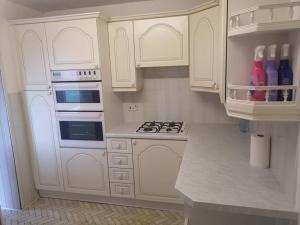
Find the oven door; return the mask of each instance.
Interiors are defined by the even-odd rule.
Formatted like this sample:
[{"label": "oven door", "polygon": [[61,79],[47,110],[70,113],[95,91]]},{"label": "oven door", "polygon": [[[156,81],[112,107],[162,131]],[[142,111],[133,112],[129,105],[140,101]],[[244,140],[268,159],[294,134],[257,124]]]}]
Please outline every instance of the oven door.
[{"label": "oven door", "polygon": [[106,148],[105,134],[104,129],[104,112],[57,112],[56,115],[59,131],[59,139],[60,147],[86,148]]},{"label": "oven door", "polygon": [[72,83],[53,83],[55,103],[55,107],[57,111],[103,111],[102,82],[76,82]]}]

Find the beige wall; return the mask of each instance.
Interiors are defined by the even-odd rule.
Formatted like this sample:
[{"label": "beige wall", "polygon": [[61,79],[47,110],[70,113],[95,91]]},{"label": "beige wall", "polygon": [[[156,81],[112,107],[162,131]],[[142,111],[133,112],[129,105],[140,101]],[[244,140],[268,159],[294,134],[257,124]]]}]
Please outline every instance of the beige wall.
[{"label": "beige wall", "polygon": [[40,16],[42,15],[41,13],[13,3],[11,3],[5,0],[0,0],[0,66],[2,70],[5,89],[10,121],[14,154],[16,165],[21,201],[23,207],[29,204],[38,196],[34,186],[29,155],[28,140],[26,134],[26,129],[24,121],[25,121],[21,96],[21,90],[18,78],[19,71],[17,64],[17,59],[14,40],[13,31],[7,20],[12,19]]},{"label": "beige wall", "polygon": [[[168,67],[166,68],[143,68],[144,82],[144,87],[142,91],[135,93],[130,93],[124,94],[124,114],[126,122],[139,121],[150,121],[154,120],[161,121],[182,121],[198,123],[232,123],[238,121],[227,117],[224,106],[220,102],[219,94],[203,93],[191,91],[189,84],[189,72],[188,67]],[[139,107],[139,112],[129,112],[126,107],[128,103],[138,103]]]}]

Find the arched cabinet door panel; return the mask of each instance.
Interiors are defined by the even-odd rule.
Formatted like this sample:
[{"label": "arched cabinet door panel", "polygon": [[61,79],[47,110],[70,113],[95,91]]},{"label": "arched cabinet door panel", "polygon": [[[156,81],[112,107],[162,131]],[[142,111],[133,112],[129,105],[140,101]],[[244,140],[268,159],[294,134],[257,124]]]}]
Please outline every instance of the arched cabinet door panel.
[{"label": "arched cabinet door panel", "polygon": [[63,186],[60,155],[58,148],[57,130],[54,113],[54,106],[53,97],[49,91],[26,91],[25,94],[27,105],[27,109],[31,131],[31,136],[32,140],[31,144],[33,164],[33,168],[36,187],[37,189],[57,191],[64,191]]},{"label": "arched cabinet door panel", "polygon": [[181,162],[186,141],[151,140],[138,139],[133,141],[134,174],[135,180],[135,193],[137,199],[155,201],[175,203],[181,203],[181,201],[176,194],[175,185]]},{"label": "arched cabinet door panel", "polygon": [[97,21],[94,17],[94,19],[83,19],[79,20],[67,21],[52,22],[46,23],[46,29],[49,54],[50,66],[51,70],[79,69],[89,69],[99,67],[99,55],[98,42],[97,25]]},{"label": "arched cabinet door panel", "polygon": [[190,83],[192,88],[205,88],[218,89],[218,76],[219,72],[218,70],[219,66],[218,59],[220,50],[219,47],[219,7],[213,8],[196,13],[190,16]]},{"label": "arched cabinet door panel", "polygon": [[63,173],[65,189],[67,192],[87,194],[107,196],[109,195],[109,186],[107,160],[107,155],[105,150],[93,149],[77,149],[67,148],[61,150],[62,157],[62,161]]},{"label": "arched cabinet door panel", "polygon": [[22,73],[23,89],[26,90],[48,90],[51,83],[51,79],[50,74],[47,47],[45,29],[44,24],[31,24],[27,25],[18,25],[15,27],[16,31],[17,41],[20,65]]},{"label": "arched cabinet door panel", "polygon": [[135,52],[136,62],[137,67],[148,67],[171,66],[180,66],[189,64],[188,47],[188,16],[179,16],[177,17],[161,18],[142,20],[134,21]]},{"label": "arched cabinet door panel", "polygon": [[138,69],[136,69],[134,53],[134,30],[132,21],[123,21],[121,22],[114,22],[109,24],[109,34],[110,56],[111,62],[112,82],[112,86],[115,91],[119,91],[123,89],[125,91],[136,91],[142,88],[141,75],[141,71]]}]

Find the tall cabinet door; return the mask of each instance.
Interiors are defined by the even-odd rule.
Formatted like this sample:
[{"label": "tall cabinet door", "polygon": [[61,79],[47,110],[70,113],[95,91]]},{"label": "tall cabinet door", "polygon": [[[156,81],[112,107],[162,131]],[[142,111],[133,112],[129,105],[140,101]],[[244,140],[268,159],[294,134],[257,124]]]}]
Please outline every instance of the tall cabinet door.
[{"label": "tall cabinet door", "polygon": [[151,140],[137,139],[133,141],[134,174],[135,180],[135,193],[137,199],[155,201],[175,203],[181,203],[181,201],[176,194],[175,185],[183,154],[186,141]]},{"label": "tall cabinet door", "polygon": [[136,63],[137,67],[148,67],[171,66],[189,65],[188,46],[188,16],[177,16],[179,17],[159,18],[134,21],[135,50]]},{"label": "tall cabinet door", "polygon": [[112,83],[112,88],[138,88],[137,77],[137,72],[135,64],[134,51],[134,36],[133,21],[125,21],[123,22],[115,22],[109,24],[109,33],[110,55],[111,61]]},{"label": "tall cabinet door", "polygon": [[190,84],[193,89],[197,90],[197,88],[202,89],[209,88],[209,90],[216,89],[218,88],[218,70],[219,62],[218,64],[219,46],[219,7],[215,7],[210,9],[199,12],[190,16]]},{"label": "tall cabinet door", "polygon": [[64,191],[63,185],[60,156],[58,146],[58,137],[54,111],[54,101],[51,92],[45,91],[26,91],[25,94],[27,105],[27,110],[31,129],[33,168],[36,187],[37,189],[57,191]]},{"label": "tall cabinet door", "polygon": [[93,18],[94,19],[85,19],[69,21],[62,21],[46,23],[46,29],[49,52],[50,66],[51,70],[81,69],[89,69],[99,67],[99,51],[98,44],[97,23],[97,19]]},{"label": "tall cabinet door", "polygon": [[94,149],[77,149],[67,148],[61,150],[62,158],[62,163],[65,189],[67,192],[87,194],[109,196],[110,192],[109,185],[108,172],[107,157],[106,150]]},{"label": "tall cabinet door", "polygon": [[46,90],[51,88],[51,79],[49,67],[48,55],[45,30],[44,24],[30,24],[28,25],[20,25],[16,26],[16,32],[18,49],[22,72],[23,90]]}]

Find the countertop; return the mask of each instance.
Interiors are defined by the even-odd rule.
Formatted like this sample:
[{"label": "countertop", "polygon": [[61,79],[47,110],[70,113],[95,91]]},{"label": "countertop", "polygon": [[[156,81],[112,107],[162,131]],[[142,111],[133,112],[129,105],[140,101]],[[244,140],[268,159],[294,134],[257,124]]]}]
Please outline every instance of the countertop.
[{"label": "countertop", "polygon": [[241,133],[237,125],[203,124],[193,124],[187,126],[184,133],[180,135],[164,134],[153,134],[135,133],[141,123],[127,123],[113,129],[106,133],[106,137],[111,138],[129,138],[183,140],[188,140],[175,187],[177,191],[185,201],[189,205],[204,207],[209,209],[254,215],[277,217],[278,218],[297,219],[298,215],[293,202],[288,202],[287,198],[283,192],[279,183],[274,176],[271,169],[257,169],[250,166],[249,162],[250,134]]},{"label": "countertop", "polygon": [[188,140],[188,134],[189,126],[187,126],[182,134],[166,134],[158,133],[160,134],[154,133],[137,133],[136,131],[141,125],[140,121],[139,123],[126,123],[119,126],[107,132],[106,133],[106,137],[109,138],[129,138],[142,139],[146,138],[151,139],[155,139],[174,140]]},{"label": "countertop", "polygon": [[250,166],[249,161],[249,151],[250,141],[249,134],[244,134],[240,132],[238,126],[232,125],[192,125],[189,131],[189,136],[175,188],[182,196],[188,204],[202,206],[210,209],[265,216],[270,216],[279,218],[296,219],[298,214],[295,208],[295,204],[288,201],[280,185],[272,173],[270,169],[257,169]]}]

